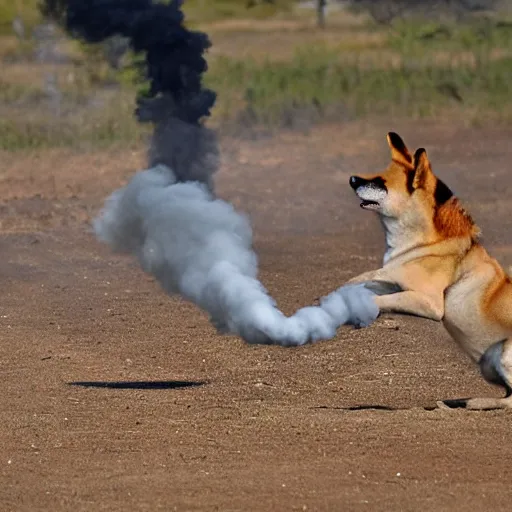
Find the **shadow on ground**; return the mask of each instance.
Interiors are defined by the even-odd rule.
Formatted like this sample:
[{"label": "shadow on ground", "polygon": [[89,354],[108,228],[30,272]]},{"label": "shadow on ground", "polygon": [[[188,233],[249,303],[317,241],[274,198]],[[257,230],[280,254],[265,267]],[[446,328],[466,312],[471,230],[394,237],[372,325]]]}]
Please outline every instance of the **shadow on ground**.
[{"label": "shadow on ground", "polygon": [[185,388],[202,386],[206,384],[206,382],[186,381],[85,381],[81,382],[70,382],[69,385],[90,388],[126,389],[151,390],[182,389]]}]

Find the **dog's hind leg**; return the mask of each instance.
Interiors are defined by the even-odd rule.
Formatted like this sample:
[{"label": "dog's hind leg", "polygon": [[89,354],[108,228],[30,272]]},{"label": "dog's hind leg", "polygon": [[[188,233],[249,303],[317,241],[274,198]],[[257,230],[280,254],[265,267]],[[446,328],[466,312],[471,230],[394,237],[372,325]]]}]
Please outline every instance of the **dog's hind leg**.
[{"label": "dog's hind leg", "polygon": [[471,410],[482,410],[505,409],[512,408],[512,339],[499,341],[488,347],[482,356],[479,361],[480,372],[487,382],[502,387],[506,394],[504,398],[474,398],[459,400],[446,400],[437,404],[441,408],[463,408]]}]

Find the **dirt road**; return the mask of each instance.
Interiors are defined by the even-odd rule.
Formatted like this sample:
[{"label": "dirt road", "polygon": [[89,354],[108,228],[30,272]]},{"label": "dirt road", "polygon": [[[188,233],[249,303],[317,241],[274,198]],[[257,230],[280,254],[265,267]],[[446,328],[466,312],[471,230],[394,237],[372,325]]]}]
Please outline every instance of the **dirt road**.
[{"label": "dirt road", "polygon": [[[430,410],[438,399],[500,393],[482,381],[477,372],[436,322],[406,317],[381,317],[371,328],[355,331],[344,327],[333,341],[297,349],[245,346],[238,338],[217,336],[202,312],[176,298],[169,298],[131,260],[113,255],[93,239],[88,226],[104,198],[144,163],[143,151],[113,151],[91,154],[56,151],[27,155],[1,154],[0,195],[0,276],[2,287],[0,306],[0,365],[2,388],[0,438],[0,510],[5,511],[310,511],[419,511],[506,511],[512,506],[511,467],[511,413]],[[223,168],[217,180],[219,192],[252,216],[263,281],[287,314],[338,286],[354,274],[380,265],[383,238],[377,220],[361,210],[347,183],[352,170],[378,169],[388,163],[385,133],[391,128],[403,135],[411,147],[426,146],[435,169],[461,197],[482,228],[486,245],[503,264],[512,265],[512,152],[510,131],[457,129],[452,126],[354,125],[321,127],[308,134],[288,134],[249,141],[223,140]]]}]

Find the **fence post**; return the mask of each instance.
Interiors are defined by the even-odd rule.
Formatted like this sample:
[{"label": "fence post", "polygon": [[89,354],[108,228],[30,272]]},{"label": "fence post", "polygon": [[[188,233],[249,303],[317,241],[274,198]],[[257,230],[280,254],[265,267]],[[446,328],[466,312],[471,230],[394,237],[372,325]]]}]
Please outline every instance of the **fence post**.
[{"label": "fence post", "polygon": [[321,28],[325,28],[325,12],[326,8],[327,0],[317,0],[317,22],[319,27]]}]

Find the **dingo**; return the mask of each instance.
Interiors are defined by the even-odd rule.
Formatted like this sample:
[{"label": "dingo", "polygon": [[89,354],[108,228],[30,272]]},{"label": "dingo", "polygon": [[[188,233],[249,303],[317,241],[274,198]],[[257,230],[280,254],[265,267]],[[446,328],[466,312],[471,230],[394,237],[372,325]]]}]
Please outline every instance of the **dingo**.
[{"label": "dingo", "polygon": [[385,230],[386,248],[382,268],[362,274],[348,282],[361,282],[371,280],[383,280],[397,283],[403,290],[399,293],[377,296],[376,301],[382,311],[411,314],[443,322],[449,333],[479,366],[483,377],[489,382],[503,387],[507,395],[503,398],[476,398],[438,402],[439,407],[465,407],[469,409],[481,409],[512,408],[512,291],[512,282],[497,261],[478,243],[479,229],[448,187],[434,175],[425,148],[418,149],[412,157],[400,136],[390,132],[387,137],[391,152],[392,162],[383,173],[367,176],[351,176],[350,185],[361,200],[361,208],[377,212]]}]

